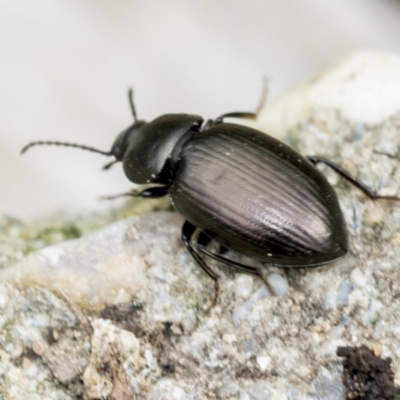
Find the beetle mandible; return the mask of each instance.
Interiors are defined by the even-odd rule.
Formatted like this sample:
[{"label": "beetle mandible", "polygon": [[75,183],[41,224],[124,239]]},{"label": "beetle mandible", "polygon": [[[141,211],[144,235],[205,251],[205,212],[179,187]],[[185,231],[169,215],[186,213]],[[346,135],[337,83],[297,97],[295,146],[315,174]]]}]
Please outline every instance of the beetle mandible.
[{"label": "beetle mandible", "polygon": [[[232,267],[249,273],[261,275],[257,268],[237,262],[226,257],[223,252],[212,252],[205,247],[212,239],[219,243],[223,250],[229,249],[270,265],[285,267],[313,267],[329,263],[344,256],[348,250],[348,238],[345,222],[334,190],[316,164],[324,163],[362,191],[371,199],[400,200],[394,196],[381,196],[341,167],[328,159],[317,156],[303,156],[280,141],[264,133],[246,126],[224,122],[225,118],[240,118],[255,119],[258,113],[232,112],[206,122],[200,116],[187,114],[165,114],[148,123],[137,118],[131,89],[129,97],[134,123],[117,136],[110,151],[101,151],[91,147],[69,143],[50,141],[31,142],[22,149],[22,153],[34,145],[55,145],[76,147],[116,158],[103,169],[107,169],[117,162],[122,162],[124,171],[128,179],[137,184],[156,184],[139,192],[135,190],[122,195],[135,196],[145,198],[158,198],[168,195],[174,207],[185,219],[181,234],[183,243],[198,265],[214,280],[215,286],[214,304],[218,301],[220,290],[218,275],[200,256],[199,252]],[[191,239],[196,230],[200,232],[197,239],[197,246],[193,246]]]}]

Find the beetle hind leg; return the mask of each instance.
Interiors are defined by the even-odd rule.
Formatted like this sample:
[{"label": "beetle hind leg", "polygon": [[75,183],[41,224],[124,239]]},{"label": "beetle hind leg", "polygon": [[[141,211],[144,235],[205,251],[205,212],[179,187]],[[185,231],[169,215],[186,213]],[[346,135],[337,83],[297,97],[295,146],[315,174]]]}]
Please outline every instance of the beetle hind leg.
[{"label": "beetle hind leg", "polygon": [[315,165],[319,163],[323,163],[331,168],[337,173],[368,196],[372,200],[384,199],[391,200],[400,201],[400,197],[394,196],[384,196],[377,194],[374,190],[369,187],[363,182],[357,178],[352,175],[347,171],[337,164],[328,159],[324,157],[314,156],[307,156],[306,158],[310,161]]},{"label": "beetle hind leg", "polygon": [[219,280],[218,275],[214,270],[205,263],[196,251],[191,245],[190,240],[196,229],[196,227],[189,222],[185,220],[182,230],[181,237],[184,244],[187,249],[196,262],[207,274],[214,281],[215,287],[215,293],[213,301],[213,306],[215,306],[219,301],[221,289]]},{"label": "beetle hind leg", "polygon": [[234,261],[219,254],[216,254],[208,250],[204,247],[200,245],[199,249],[202,253],[217,261],[218,261],[243,272],[245,272],[256,275],[260,275],[260,274],[257,268],[244,264]]},{"label": "beetle hind leg", "polygon": [[220,244],[219,253],[217,254],[210,251],[205,247],[211,242],[212,238],[203,231],[199,234],[197,241],[197,247],[199,251],[211,258],[215,260],[242,271],[253,274],[260,275],[257,269],[253,267],[234,261],[222,255],[229,251],[229,249]]},{"label": "beetle hind leg", "polygon": [[[201,231],[198,237],[197,242],[197,246],[201,252],[201,248],[203,248],[207,246],[212,240],[212,238],[205,233],[206,232]],[[229,251],[229,249],[220,244],[217,245],[219,245],[218,254],[222,255]]]}]

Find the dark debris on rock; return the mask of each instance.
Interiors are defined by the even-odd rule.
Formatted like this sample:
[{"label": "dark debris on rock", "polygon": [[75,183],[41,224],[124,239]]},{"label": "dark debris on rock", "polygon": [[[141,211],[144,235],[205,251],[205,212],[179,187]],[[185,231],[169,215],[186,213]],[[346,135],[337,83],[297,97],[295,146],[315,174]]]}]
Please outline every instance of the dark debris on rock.
[{"label": "dark debris on rock", "polygon": [[396,400],[398,391],[394,384],[394,374],[391,368],[391,358],[383,359],[374,355],[373,351],[364,345],[359,347],[338,347],[337,354],[340,357],[344,357],[343,365],[344,367],[342,380],[346,388],[346,399],[359,400]]}]

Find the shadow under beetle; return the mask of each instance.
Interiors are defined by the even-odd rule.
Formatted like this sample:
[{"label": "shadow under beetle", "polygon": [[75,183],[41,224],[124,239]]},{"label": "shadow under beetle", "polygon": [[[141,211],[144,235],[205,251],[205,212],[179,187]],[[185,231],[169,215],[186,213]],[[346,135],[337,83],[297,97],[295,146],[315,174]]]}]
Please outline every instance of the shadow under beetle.
[{"label": "shadow under beetle", "polygon": [[[222,249],[229,249],[271,265],[285,267],[314,267],[331,262],[344,256],[348,250],[348,239],[344,218],[335,192],[325,177],[314,165],[324,163],[361,190],[371,199],[400,200],[394,196],[380,196],[362,182],[328,159],[316,156],[305,157],[278,140],[252,128],[224,122],[224,118],[241,118],[256,119],[256,113],[238,112],[228,113],[205,123],[200,116],[187,114],[167,114],[148,122],[137,120],[131,89],[129,97],[134,123],[118,135],[109,153],[86,146],[69,143],[49,141],[39,141],[30,143],[22,149],[22,153],[34,145],[55,145],[76,147],[116,158],[103,169],[107,169],[117,162],[122,162],[124,171],[128,179],[137,184],[157,184],[140,191],[133,191],[123,194],[146,198],[157,198],[168,195],[174,207],[185,219],[182,229],[181,237],[185,246],[197,263],[215,282],[214,304],[218,301],[220,289],[217,273],[204,262],[199,252],[230,266],[249,273],[261,275],[257,268],[233,261],[220,253],[213,253],[205,247],[213,239],[220,244]],[[195,248],[191,243],[191,239],[196,230],[200,230]]]}]

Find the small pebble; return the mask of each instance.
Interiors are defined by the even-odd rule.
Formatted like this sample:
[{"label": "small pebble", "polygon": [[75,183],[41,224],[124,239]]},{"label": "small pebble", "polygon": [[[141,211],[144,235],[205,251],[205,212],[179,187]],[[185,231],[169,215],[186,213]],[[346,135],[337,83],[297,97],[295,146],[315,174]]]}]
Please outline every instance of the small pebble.
[{"label": "small pebble", "polygon": [[399,149],[395,143],[391,141],[386,139],[382,139],[375,145],[374,149],[377,153],[381,154],[385,154],[391,157],[395,157],[397,154]]},{"label": "small pebble", "polygon": [[238,297],[245,298],[249,297],[252,292],[254,279],[252,276],[244,274],[237,274],[235,285],[236,286],[235,290]]},{"label": "small pebble", "polygon": [[41,339],[40,339],[33,342],[32,347],[33,352],[37,355],[40,356],[41,356],[48,350],[49,346],[49,345],[45,340]]},{"label": "small pebble", "polygon": [[348,301],[350,293],[352,292],[354,288],[352,283],[348,280],[344,280],[339,286],[337,293],[337,295],[336,302],[337,306],[343,306],[348,304]]},{"label": "small pebble", "polygon": [[273,273],[272,272],[267,278],[268,285],[271,290],[276,296],[281,297],[286,297],[288,292],[289,288],[286,278],[279,274]]},{"label": "small pebble", "polygon": [[382,354],[382,346],[378,343],[374,343],[372,346],[372,348],[373,352],[376,357],[380,357]]},{"label": "small pebble", "polygon": [[310,368],[304,365],[300,365],[299,367],[298,365],[297,371],[296,371],[298,375],[304,378],[306,378],[310,376],[311,372]]},{"label": "small pebble", "polygon": [[223,335],[222,338],[226,343],[231,344],[232,344],[232,343],[237,341],[237,338],[235,334],[231,334],[227,333]]},{"label": "small pebble", "polygon": [[352,270],[350,277],[353,284],[358,287],[361,288],[365,286],[367,281],[365,276],[358,267]]},{"label": "small pebble", "polygon": [[257,364],[261,372],[265,372],[268,368],[270,364],[271,360],[270,357],[266,356],[260,356],[256,358],[256,360]]}]

